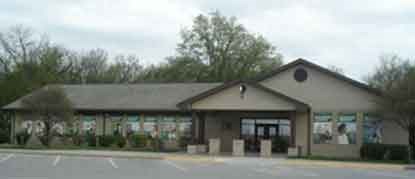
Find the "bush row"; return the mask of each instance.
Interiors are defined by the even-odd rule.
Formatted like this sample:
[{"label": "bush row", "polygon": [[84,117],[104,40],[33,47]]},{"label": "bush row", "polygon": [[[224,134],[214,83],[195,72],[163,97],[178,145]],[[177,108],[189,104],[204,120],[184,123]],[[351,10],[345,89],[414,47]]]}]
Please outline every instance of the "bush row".
[{"label": "bush row", "polygon": [[408,159],[408,148],[406,145],[402,145],[382,144],[365,144],[361,147],[360,152],[360,156],[362,159],[371,160],[400,160],[404,161]]},{"label": "bush row", "polygon": [[[92,147],[103,147],[122,148],[127,147],[131,148],[156,150],[160,150],[161,144],[161,140],[145,135],[133,135],[127,138],[120,135],[112,136],[106,136],[84,135],[66,135],[64,136],[59,136],[59,140],[63,147],[67,146]],[[21,145],[25,145],[30,138],[30,134],[24,132],[20,132],[16,134],[16,138],[17,144]],[[46,146],[46,138],[47,137],[43,136],[38,137],[42,144]]]},{"label": "bush row", "polygon": [[1,129],[0,127],[0,144],[3,143],[8,143],[9,141],[9,131],[5,129]]}]

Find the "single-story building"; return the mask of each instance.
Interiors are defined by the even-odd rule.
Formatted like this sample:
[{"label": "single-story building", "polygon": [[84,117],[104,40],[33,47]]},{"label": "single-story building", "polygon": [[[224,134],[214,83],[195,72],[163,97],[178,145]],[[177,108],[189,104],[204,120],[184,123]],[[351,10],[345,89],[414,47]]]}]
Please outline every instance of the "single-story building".
[{"label": "single-story building", "polygon": [[[221,140],[221,152],[232,152],[232,140],[242,138],[245,142],[245,149],[250,152],[258,151],[260,140],[278,138],[286,141],[291,147],[300,147],[303,155],[310,155],[344,157],[358,157],[360,147],[365,143],[408,144],[408,134],[391,121],[381,120],[376,114],[377,102],[381,97],[380,92],[362,83],[303,59],[298,59],[275,70],[270,73],[249,81],[237,81],[226,83],[169,83],[60,85],[74,105],[80,133],[93,129],[97,135],[111,135],[118,133],[134,132],[151,134],[156,133],[164,139],[175,139],[185,136],[194,138],[200,143],[207,143],[208,139],[216,138]],[[12,123],[11,137],[14,142],[16,132],[27,126],[27,118],[21,106],[21,98],[2,108],[11,113]]]}]

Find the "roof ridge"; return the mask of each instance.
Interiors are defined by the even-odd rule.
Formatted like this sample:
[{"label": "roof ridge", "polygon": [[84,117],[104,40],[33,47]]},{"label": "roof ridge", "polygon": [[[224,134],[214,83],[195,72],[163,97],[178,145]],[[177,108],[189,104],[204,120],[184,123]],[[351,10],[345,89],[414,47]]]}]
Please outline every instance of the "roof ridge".
[{"label": "roof ridge", "polygon": [[161,83],[163,82],[157,83],[151,83],[145,82],[143,83],[130,83],[126,84],[122,83],[107,83],[109,84],[103,83],[97,83],[79,84],[68,84],[62,83],[52,84],[44,85],[47,86],[51,85],[68,86],[125,86],[142,85],[173,85],[177,84],[184,85],[189,84],[187,85],[198,84],[221,84],[225,82],[189,82],[181,83],[177,82],[173,83]]}]

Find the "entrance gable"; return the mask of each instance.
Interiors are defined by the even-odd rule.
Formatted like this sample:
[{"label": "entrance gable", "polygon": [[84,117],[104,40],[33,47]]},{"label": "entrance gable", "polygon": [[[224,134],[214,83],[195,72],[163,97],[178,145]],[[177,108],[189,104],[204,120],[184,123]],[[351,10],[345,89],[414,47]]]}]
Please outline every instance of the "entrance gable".
[{"label": "entrance gable", "polygon": [[290,111],[302,109],[305,109],[307,105],[301,102],[284,95],[258,84],[253,83],[239,82],[234,82],[218,88],[219,89],[213,89],[211,93],[202,94],[198,97],[199,96],[194,97],[187,101],[181,103],[180,106],[187,106],[187,108],[191,108],[193,110],[233,110],[242,111],[240,110],[249,111]]}]

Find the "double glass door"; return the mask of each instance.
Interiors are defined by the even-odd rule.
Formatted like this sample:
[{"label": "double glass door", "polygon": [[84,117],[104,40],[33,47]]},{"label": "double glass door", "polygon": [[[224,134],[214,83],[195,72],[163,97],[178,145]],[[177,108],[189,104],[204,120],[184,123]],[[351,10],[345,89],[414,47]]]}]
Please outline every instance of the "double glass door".
[{"label": "double glass door", "polygon": [[279,129],[277,124],[260,124],[255,126],[256,130],[256,139],[259,140],[267,140],[271,139],[279,134],[278,129]]},{"label": "double glass door", "polygon": [[[249,152],[260,152],[260,144],[261,140],[273,140],[277,138],[289,141],[290,135],[290,123],[288,119],[241,119],[241,137],[245,142],[245,150]],[[273,145],[273,150],[277,147]]]}]

